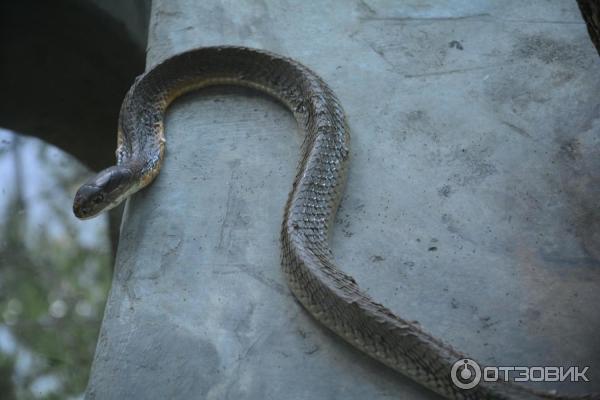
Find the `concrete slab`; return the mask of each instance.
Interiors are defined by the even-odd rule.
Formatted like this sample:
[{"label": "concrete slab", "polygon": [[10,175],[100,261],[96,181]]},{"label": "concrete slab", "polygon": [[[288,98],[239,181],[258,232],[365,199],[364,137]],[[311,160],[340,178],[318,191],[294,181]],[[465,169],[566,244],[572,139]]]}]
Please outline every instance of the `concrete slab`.
[{"label": "concrete slab", "polygon": [[[600,192],[600,63],[574,1],[378,1],[300,2],[155,0],[152,9],[148,53],[148,65],[187,49],[204,45],[233,44],[263,48],[298,59],[318,72],[334,88],[346,110],[354,139],[348,186],[334,231],[333,249],[339,263],[375,298],[407,319],[416,320],[428,331],[487,365],[589,366],[589,383],[539,383],[536,387],[576,394],[600,389],[600,321],[596,308],[600,301],[600,216],[597,205]],[[242,89],[217,88],[186,96],[174,104],[167,118],[168,153],[163,173],[151,187],[134,197],[126,208],[113,286],[108,303],[87,394],[89,399],[315,399],[427,399],[435,396],[349,347],[312,321],[289,293],[280,270],[278,236],[284,202],[291,185],[301,141],[291,115],[271,99]]]}]

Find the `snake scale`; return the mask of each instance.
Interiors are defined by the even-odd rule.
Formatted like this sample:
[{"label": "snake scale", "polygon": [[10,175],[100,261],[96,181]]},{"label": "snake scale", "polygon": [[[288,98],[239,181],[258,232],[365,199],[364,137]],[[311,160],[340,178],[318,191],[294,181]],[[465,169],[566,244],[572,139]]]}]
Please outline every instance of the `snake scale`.
[{"label": "snake scale", "polygon": [[[82,185],[75,196],[73,209],[77,218],[88,218],[113,207],[151,182],[159,172],[165,151],[164,116],[169,104],[178,96],[192,90],[214,85],[236,85],[254,88],[274,96],[290,109],[305,134],[299,165],[285,209],[281,232],[282,266],[291,291],[314,318],[358,349],[442,396],[453,399],[547,399],[564,398],[548,393],[536,392],[508,382],[482,383],[473,389],[463,390],[453,385],[450,376],[451,366],[464,356],[422,330],[418,326],[399,317],[361,291],[354,279],[336,266],[328,242],[328,237],[344,185],[349,153],[349,131],[340,102],[325,82],[309,69],[296,61],[264,51],[240,47],[219,46],[199,48],[182,53],[160,63],[139,77],[128,92],[122,104],[118,128],[117,164],[102,171]],[[599,398],[596,394],[584,398]]]}]

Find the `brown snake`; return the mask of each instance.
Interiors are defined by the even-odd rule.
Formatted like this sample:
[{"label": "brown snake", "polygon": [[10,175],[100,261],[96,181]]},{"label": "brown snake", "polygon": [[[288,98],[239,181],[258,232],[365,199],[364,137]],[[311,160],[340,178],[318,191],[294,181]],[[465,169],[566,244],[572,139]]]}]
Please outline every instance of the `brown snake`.
[{"label": "brown snake", "polygon": [[[167,107],[179,95],[203,87],[214,85],[236,85],[254,88],[276,97],[292,111],[300,127],[306,134],[297,173],[285,209],[281,232],[282,264],[290,289],[307,310],[319,321],[355,347],[435,392],[452,399],[549,399],[564,398],[548,393],[537,392],[508,382],[482,383],[470,390],[458,389],[449,378],[452,365],[464,356],[374,301],[360,290],[354,279],[336,267],[328,242],[328,236],[343,189],[349,152],[349,134],[342,107],[331,89],[313,71],[293,60],[264,51],[238,47],[207,47],[189,51],[165,60],[138,78],[129,91],[122,105],[119,122],[117,156],[117,165],[104,170],[82,185],[75,197],[73,209],[78,218],[88,218],[117,205],[126,198],[151,182],[159,172],[164,154],[165,145],[163,120]],[[600,398],[597,394],[581,398]]]}]

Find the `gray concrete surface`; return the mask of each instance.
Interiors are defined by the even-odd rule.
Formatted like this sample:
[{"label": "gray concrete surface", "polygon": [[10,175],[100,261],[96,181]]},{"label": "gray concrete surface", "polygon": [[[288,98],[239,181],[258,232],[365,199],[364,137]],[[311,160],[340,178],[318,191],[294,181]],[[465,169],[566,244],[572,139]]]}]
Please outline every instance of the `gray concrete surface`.
[{"label": "gray concrete surface", "polygon": [[[486,365],[588,365],[589,383],[540,383],[535,386],[575,394],[600,389],[600,319],[596,308],[600,301],[600,192],[600,63],[574,1],[376,1],[300,2],[155,0],[149,32],[148,65],[194,46],[238,44],[268,49],[298,59],[318,72],[334,88],[347,112],[353,135],[353,157],[347,189],[334,232],[333,248],[339,263],[375,298]],[[135,196],[126,207],[114,280],[105,315],[87,394],[89,399],[429,399],[435,396],[349,347],[313,322],[290,295],[279,269],[278,234],[283,205],[292,181],[301,141],[291,115],[269,98],[239,89],[218,88],[187,96],[174,104],[167,118],[168,153],[163,173],[151,187]]]}]

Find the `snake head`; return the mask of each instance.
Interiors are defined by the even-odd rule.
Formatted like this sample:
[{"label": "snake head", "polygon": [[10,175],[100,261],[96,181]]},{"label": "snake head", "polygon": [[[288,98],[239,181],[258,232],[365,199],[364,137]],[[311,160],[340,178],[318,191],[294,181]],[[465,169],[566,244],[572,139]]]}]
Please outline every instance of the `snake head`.
[{"label": "snake head", "polygon": [[133,186],[133,174],[130,169],[122,166],[112,166],[100,172],[84,183],[78,190],[74,198],[73,209],[75,216],[81,219],[86,219],[94,217],[103,211],[108,210],[120,204],[130,193]]}]

